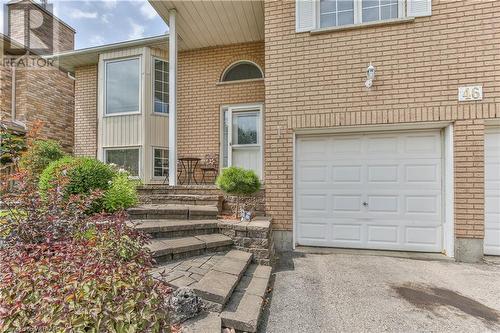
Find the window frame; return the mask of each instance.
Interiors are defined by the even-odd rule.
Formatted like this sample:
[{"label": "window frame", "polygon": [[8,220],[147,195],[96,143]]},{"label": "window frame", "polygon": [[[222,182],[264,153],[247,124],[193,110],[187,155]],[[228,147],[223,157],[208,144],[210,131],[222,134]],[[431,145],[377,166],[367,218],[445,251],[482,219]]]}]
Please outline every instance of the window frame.
[{"label": "window frame", "polygon": [[107,161],[107,152],[113,150],[138,150],[138,174],[137,176],[133,175],[129,175],[131,179],[141,179],[142,175],[142,147],[140,146],[120,146],[116,147],[104,147],[102,148],[103,152],[103,159],[104,163],[109,164]]},{"label": "window frame", "polygon": [[[261,67],[258,64],[253,61],[247,60],[239,60],[230,64],[225,68],[220,77],[219,80],[218,84],[230,84],[248,82],[260,81],[264,80],[265,76],[264,77],[264,72]],[[261,74],[260,78],[247,79],[224,81],[224,79],[227,73],[232,69],[241,64],[249,64],[253,65],[258,68]]]},{"label": "window frame", "polygon": [[168,147],[152,146],[152,163],[151,178],[154,179],[158,180],[159,179],[164,179],[169,176],[168,171],[169,173],[169,168],[167,165],[167,172],[166,176],[156,176],[154,170],[155,172],[155,163],[154,165],[155,159],[155,150],[165,150],[167,153],[166,158],[169,159],[169,149]]},{"label": "window frame", "polygon": [[[169,64],[168,60],[163,59],[159,57],[153,56],[152,55],[151,68],[151,93],[152,91],[151,100],[151,113],[156,116],[168,117],[169,115],[170,110],[169,109],[167,113],[157,112],[155,110],[155,61],[158,60],[163,62],[167,64],[167,69],[169,65]],[[169,90],[167,90],[168,102],[167,101],[168,109],[170,106],[170,97]],[[167,81],[168,85],[169,84],[171,83]]]},{"label": "window frame", "polygon": [[338,29],[347,28],[355,26],[367,25],[381,23],[394,20],[402,19],[406,17],[406,0],[398,0],[398,15],[396,18],[388,19],[384,19],[372,21],[364,22],[362,20],[362,0],[353,0],[353,13],[354,15],[352,24],[329,26],[321,27],[321,9],[320,0],[316,0],[315,3],[315,26],[316,26],[315,30],[321,30]]},{"label": "window frame", "polygon": [[[138,55],[139,56],[126,57],[107,59],[103,61],[103,117],[125,116],[132,115],[137,115],[142,113],[142,77],[142,56]],[[107,110],[107,65],[110,63],[122,62],[125,61],[133,60],[138,59],[138,77],[139,81],[138,98],[138,111],[130,112],[108,113]]]}]

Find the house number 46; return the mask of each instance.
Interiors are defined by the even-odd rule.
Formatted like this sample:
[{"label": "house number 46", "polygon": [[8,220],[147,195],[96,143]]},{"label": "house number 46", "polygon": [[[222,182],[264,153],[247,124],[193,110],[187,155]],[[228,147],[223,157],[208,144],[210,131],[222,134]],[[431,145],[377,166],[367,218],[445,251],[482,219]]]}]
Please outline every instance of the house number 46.
[{"label": "house number 46", "polygon": [[482,86],[467,86],[465,87],[459,87],[458,92],[458,100],[461,101],[473,101],[482,100],[483,97]]}]

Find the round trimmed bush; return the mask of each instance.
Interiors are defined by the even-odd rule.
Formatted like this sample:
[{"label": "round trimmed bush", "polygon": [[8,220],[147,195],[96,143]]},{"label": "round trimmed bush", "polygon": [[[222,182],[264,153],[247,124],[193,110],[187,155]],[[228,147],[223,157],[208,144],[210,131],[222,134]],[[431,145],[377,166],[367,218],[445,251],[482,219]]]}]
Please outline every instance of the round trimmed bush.
[{"label": "round trimmed bush", "polygon": [[223,170],[221,174],[217,177],[216,182],[216,186],[224,192],[230,195],[242,196],[251,195],[259,191],[261,186],[259,178],[253,170],[246,170],[242,168],[236,167],[230,167]]},{"label": "round trimmed bush", "polygon": [[38,177],[43,171],[51,162],[56,161],[60,159],[65,156],[65,154],[60,144],[53,140],[35,140],[30,146],[27,151],[23,154],[21,158],[20,163],[21,168],[26,170],[36,177]]}]

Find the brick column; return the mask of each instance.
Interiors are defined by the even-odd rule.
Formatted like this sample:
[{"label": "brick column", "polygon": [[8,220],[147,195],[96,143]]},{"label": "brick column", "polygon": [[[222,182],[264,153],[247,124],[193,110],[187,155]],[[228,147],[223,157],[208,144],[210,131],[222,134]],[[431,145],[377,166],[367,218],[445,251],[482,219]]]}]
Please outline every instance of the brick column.
[{"label": "brick column", "polygon": [[477,119],[475,120],[460,120],[455,122],[454,131],[454,167],[455,189],[455,256],[458,261],[475,262],[481,259],[483,255],[484,223],[484,119]]},{"label": "brick column", "polygon": [[83,156],[96,157],[97,153],[97,73],[97,65],[92,65],[75,69],[75,117],[74,152],[75,156]]}]

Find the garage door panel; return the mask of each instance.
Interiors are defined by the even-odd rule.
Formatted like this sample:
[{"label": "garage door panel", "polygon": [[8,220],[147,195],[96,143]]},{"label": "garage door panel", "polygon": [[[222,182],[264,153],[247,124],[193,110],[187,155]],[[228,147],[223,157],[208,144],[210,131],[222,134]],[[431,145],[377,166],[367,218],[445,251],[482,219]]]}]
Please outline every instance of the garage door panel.
[{"label": "garage door panel", "polygon": [[439,166],[435,164],[408,164],[404,165],[405,175],[406,182],[413,183],[436,183],[438,180],[440,172]]},{"label": "garage door panel", "polygon": [[[304,147],[302,138],[297,139],[297,156],[296,167],[298,171],[296,178],[296,210],[297,240],[299,244],[308,245],[420,251],[442,251],[441,164],[441,138],[439,131],[414,134],[401,133],[336,136],[325,136],[323,140],[315,139],[316,144],[329,144],[326,154],[317,154],[319,150],[312,146],[310,139]],[[313,156],[316,160],[308,160],[303,156]],[[324,168],[328,170],[325,180]],[[306,176],[300,174],[307,169]],[[310,148],[315,154],[308,153]]]},{"label": "garage door panel", "polygon": [[347,182],[352,183],[360,183],[362,180],[362,166],[358,165],[335,165],[331,167],[332,171],[332,183],[345,183]]},{"label": "garage door panel", "polygon": [[367,179],[369,183],[390,182],[394,183],[398,182],[399,178],[399,167],[397,164],[389,165],[368,165],[367,167],[368,175],[368,179]]},{"label": "garage door panel", "polygon": [[398,244],[398,231],[399,227],[396,225],[388,225],[384,226],[380,225],[368,225],[367,227],[368,243],[387,243]]},{"label": "garage door panel", "polygon": [[500,128],[488,128],[485,134],[485,222],[485,229],[484,248],[485,254],[496,255],[500,255]]}]

